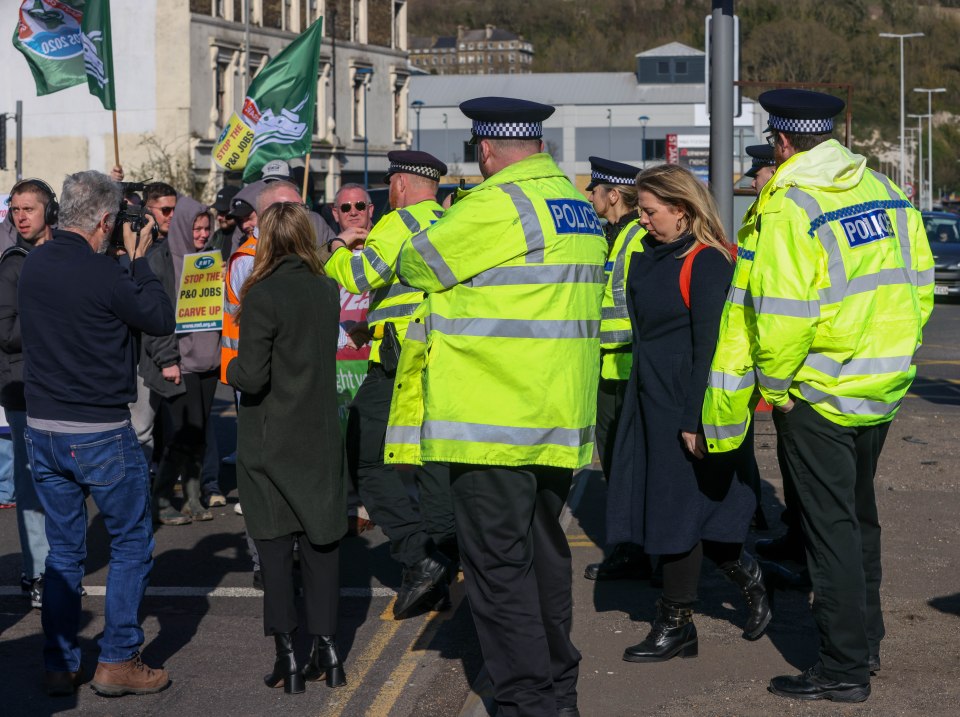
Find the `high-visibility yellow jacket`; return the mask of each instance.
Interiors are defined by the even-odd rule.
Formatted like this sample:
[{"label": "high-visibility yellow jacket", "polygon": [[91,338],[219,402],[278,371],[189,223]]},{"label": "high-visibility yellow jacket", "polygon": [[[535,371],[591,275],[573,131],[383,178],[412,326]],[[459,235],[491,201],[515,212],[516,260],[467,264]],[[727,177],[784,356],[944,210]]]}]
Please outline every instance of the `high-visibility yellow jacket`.
[{"label": "high-visibility yellow jacket", "polygon": [[240,299],[233,291],[230,281],[232,264],[234,259],[240,256],[255,256],[258,241],[256,236],[251,236],[242,243],[230,258],[225,273],[225,297],[221,341],[221,372],[220,381],[227,384],[226,374],[228,364],[238,355],[239,335],[239,327],[234,318],[240,304]]},{"label": "high-visibility yellow jacket", "polygon": [[403,245],[396,271],[402,282],[428,293],[409,327],[397,374],[386,442],[386,463],[449,462],[509,466],[536,465],[577,468],[590,463],[593,452],[601,306],[607,248],[598,216],[547,154],[540,153],[510,165],[472,189],[459,192],[457,200],[439,221]]},{"label": "high-visibility yellow jacket", "polygon": [[356,254],[343,248],[334,251],[325,265],[325,272],[352,294],[359,294],[370,291],[370,305],[366,320],[375,337],[371,341],[370,360],[378,362],[382,333],[375,329],[389,321],[396,326],[398,339],[402,342],[411,316],[424,297],[421,290],[401,284],[397,278],[394,269],[402,243],[434,222],[443,214],[443,209],[435,200],[429,200],[390,212],[381,218],[369,233],[363,250]]},{"label": "high-visibility yellow jacket", "polygon": [[626,224],[619,232],[610,250],[605,267],[606,281],[602,304],[601,335],[601,378],[616,380],[628,380],[632,364],[632,353],[630,349],[632,341],[632,329],[627,307],[626,276],[632,254],[643,249],[641,239],[646,234],[638,218]]},{"label": "high-visibility yellow jacket", "polygon": [[734,449],[743,440],[755,402],[754,381],[764,400],[776,407],[792,399],[805,401],[826,418],[843,426],[872,426],[892,419],[916,372],[912,362],[933,305],[933,260],[920,214],[888,178],[867,168],[865,159],[832,140],[794,156],[781,165],[757,198],[755,225],[747,231],[721,321],[720,334],[702,414],[708,449],[717,452]]}]

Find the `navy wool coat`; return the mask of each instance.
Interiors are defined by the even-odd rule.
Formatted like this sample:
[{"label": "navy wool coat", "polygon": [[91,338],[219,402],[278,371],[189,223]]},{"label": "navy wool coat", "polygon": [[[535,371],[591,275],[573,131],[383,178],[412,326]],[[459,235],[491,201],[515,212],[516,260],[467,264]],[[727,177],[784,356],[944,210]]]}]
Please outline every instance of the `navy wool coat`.
[{"label": "navy wool coat", "polygon": [[694,240],[686,234],[670,244],[661,244],[647,236],[643,238],[644,250],[633,255],[628,273],[628,307],[633,329],[633,363],[614,449],[607,504],[607,542],[611,545],[627,542],[643,545],[649,555],[685,554],[701,540],[742,543],[757,503],[753,489],[733,475],[739,453],[710,455],[699,460],[686,451],[680,433],[697,431],[711,363],[716,346],[722,311],[734,268],[719,251],[708,247],[693,259],[689,311],[684,304],[680,290],[681,257]]}]

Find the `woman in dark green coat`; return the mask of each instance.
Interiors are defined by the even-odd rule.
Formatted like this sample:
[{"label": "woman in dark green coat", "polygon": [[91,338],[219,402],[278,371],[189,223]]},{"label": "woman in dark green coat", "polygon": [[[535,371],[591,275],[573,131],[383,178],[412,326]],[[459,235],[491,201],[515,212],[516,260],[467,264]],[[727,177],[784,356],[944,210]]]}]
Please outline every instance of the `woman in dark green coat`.
[{"label": "woman in dark green coat", "polygon": [[[264,632],[275,637],[277,657],[273,672],[264,678],[268,687],[283,685],[286,692],[303,692],[305,679],[325,678],[330,687],[346,684],[335,644],[339,588],[339,542],[346,530],[346,491],[341,471],[341,440],[337,412],[335,362],[340,305],[337,285],[323,273],[306,210],[300,204],[282,203],[270,206],[259,218],[259,238],[253,271],[242,289],[238,318],[240,330],[239,353],[226,370],[229,382],[240,392],[237,479],[247,528],[258,548],[264,585]],[[292,571],[294,544],[298,541],[308,631],[314,636],[309,663],[299,671],[293,653],[292,634],[297,627]]]}]

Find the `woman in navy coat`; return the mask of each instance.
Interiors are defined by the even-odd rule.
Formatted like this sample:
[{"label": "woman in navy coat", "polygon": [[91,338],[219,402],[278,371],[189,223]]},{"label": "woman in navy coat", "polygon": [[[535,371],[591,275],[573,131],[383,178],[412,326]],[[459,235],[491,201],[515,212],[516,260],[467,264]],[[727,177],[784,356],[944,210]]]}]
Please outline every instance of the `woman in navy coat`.
[{"label": "woman in navy coat", "polygon": [[[628,305],[633,327],[633,366],[617,438],[610,481],[607,519],[610,543],[631,542],[642,545],[649,555],[659,555],[665,583],[653,627],[645,641],[626,650],[623,659],[636,662],[662,661],[680,654],[686,657],[697,655],[697,632],[692,620],[702,559],[705,554],[742,588],[751,612],[743,637],[757,639],[769,623],[770,613],[758,565],[741,550],[757,501],[752,487],[734,477],[739,454],[707,455],[700,424],[702,404],[734,260],[713,200],[702,181],[678,165],[663,165],[643,171],[637,179],[642,223],[648,234],[642,239],[643,251],[633,254],[628,274]],[[680,283],[687,283],[688,297],[684,298]]]}]

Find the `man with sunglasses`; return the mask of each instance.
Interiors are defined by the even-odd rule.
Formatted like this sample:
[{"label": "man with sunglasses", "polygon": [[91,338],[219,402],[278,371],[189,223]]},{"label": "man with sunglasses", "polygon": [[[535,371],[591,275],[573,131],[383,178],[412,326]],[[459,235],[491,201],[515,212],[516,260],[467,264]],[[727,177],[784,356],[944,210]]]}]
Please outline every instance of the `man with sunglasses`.
[{"label": "man with sunglasses", "polygon": [[[328,275],[354,295],[370,291],[370,306],[367,319],[372,336],[369,370],[350,407],[346,439],[348,462],[352,473],[356,475],[360,497],[373,520],[381,527],[391,541],[391,555],[404,566],[402,583],[393,607],[397,619],[409,616],[422,604],[443,602],[450,560],[457,560],[455,529],[449,490],[449,473],[446,464],[430,463],[418,468],[415,475],[419,493],[419,509],[407,491],[399,468],[384,464],[383,448],[392,397],[398,352],[413,313],[423,300],[423,292],[401,285],[393,269],[403,243],[442,216],[443,210],[436,200],[440,177],[447,173],[447,166],[429,153],[417,151],[389,151],[390,167],[384,181],[389,183],[390,204],[395,211],[386,214],[367,235],[345,236],[373,213],[368,200],[352,199],[367,193],[362,188],[346,185],[338,194],[337,214],[348,225],[341,236],[330,241],[331,256],[324,267]],[[365,243],[362,253],[348,250]]]},{"label": "man with sunglasses", "polygon": [[172,186],[163,182],[156,182],[146,185],[144,192],[144,202],[146,207],[154,217],[157,223],[157,227],[161,238],[165,238],[168,234],[177,200],[177,192]]},{"label": "man with sunglasses", "polygon": [[336,194],[333,204],[333,215],[341,230],[340,237],[349,243],[355,248],[362,246],[362,242],[355,242],[357,238],[364,239],[372,228],[374,208],[370,197],[365,188],[358,184],[350,183],[342,185]]}]

